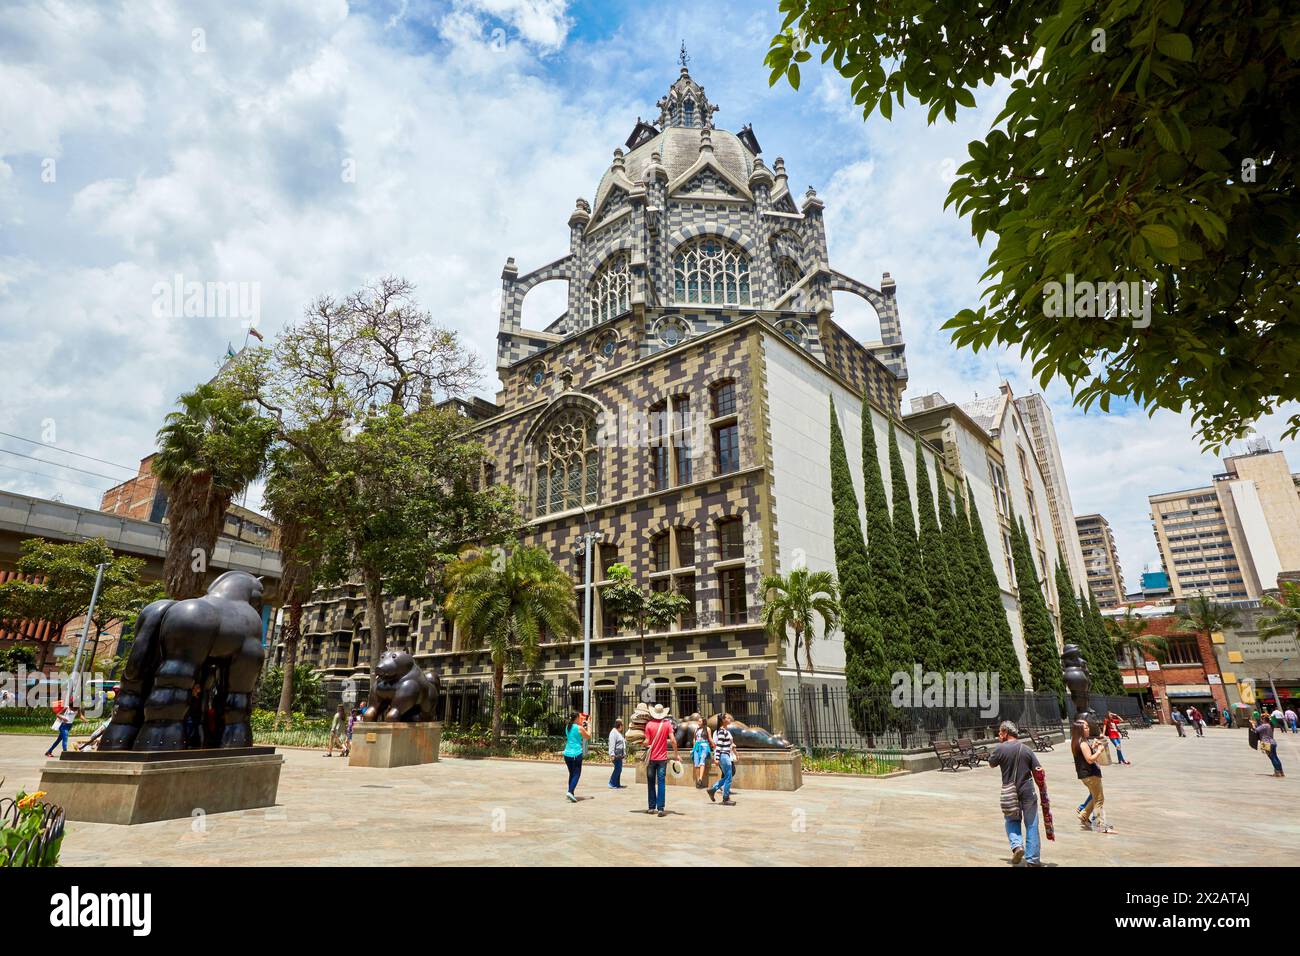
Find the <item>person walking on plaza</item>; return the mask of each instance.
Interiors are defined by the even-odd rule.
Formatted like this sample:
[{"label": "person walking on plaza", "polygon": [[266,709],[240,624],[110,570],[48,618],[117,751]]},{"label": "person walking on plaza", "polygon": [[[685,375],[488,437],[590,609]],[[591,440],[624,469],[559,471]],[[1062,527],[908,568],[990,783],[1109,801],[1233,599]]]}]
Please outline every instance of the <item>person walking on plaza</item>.
[{"label": "person walking on plaza", "polygon": [[1196,732],[1196,737],[1204,737],[1204,727],[1205,725],[1204,720],[1199,710],[1193,706],[1189,706],[1187,713],[1188,719],[1192,724]]},{"label": "person walking on plaza", "polygon": [[711,748],[708,729],[705,721],[701,718],[695,732],[692,754],[696,789],[705,789],[705,773],[711,752]]},{"label": "person walking on plaza", "polygon": [[1233,720],[1233,716],[1231,707],[1223,709],[1222,713],[1224,726],[1229,729],[1231,729]]},{"label": "person walking on plaza", "polygon": [[1265,714],[1258,721],[1252,732],[1251,745],[1256,747],[1270,758],[1274,771],[1273,776],[1279,778],[1285,776],[1277,751],[1277,747],[1274,735],[1274,728]]},{"label": "person walking on plaza", "polygon": [[646,774],[648,807],[646,812],[662,817],[666,816],[666,780],[668,760],[668,748],[671,743],[674,760],[679,761],[680,757],[673,726],[667,708],[659,704],[651,706],[651,719],[645,724],[644,737],[646,748]]},{"label": "person walking on plaza", "polygon": [[1291,733],[1297,733],[1297,713],[1289,705],[1284,714],[1284,720]]},{"label": "person walking on plaza", "polygon": [[345,705],[340,702],[332,719],[330,728],[327,752],[324,756],[332,758],[334,748],[337,744],[341,751],[344,749],[343,739],[346,732],[347,715]]},{"label": "person walking on plaza", "polygon": [[566,730],[566,745],[563,751],[563,756],[569,772],[567,799],[571,802],[578,802],[575,791],[581,775],[584,746],[584,740],[588,735],[588,731],[577,712],[572,712]]},{"label": "person walking on plaza", "polygon": [[720,771],[720,779],[707,790],[711,801],[716,801],[716,794],[721,790],[723,797],[723,805],[734,806],[735,802],[730,797],[732,781],[737,761],[737,754],[729,727],[733,720],[732,715],[724,713],[718,717],[718,725],[713,737],[714,760]]},{"label": "person walking on plaza", "polygon": [[1176,707],[1171,707],[1171,720],[1174,724],[1181,739],[1186,737],[1184,726],[1185,717],[1182,712]]},{"label": "person walking on plaza", "polygon": [[1108,712],[1104,724],[1104,734],[1110,741],[1115,750],[1120,765],[1131,765],[1131,762],[1125,759],[1120,744],[1121,736],[1119,725],[1121,718],[1112,712]]},{"label": "person walking on plaza", "polygon": [[1003,721],[999,727],[998,740],[988,760],[989,767],[1000,767],[1002,780],[1001,803],[1006,833],[1012,850],[1012,863],[1017,864],[1023,861],[1028,866],[1041,866],[1038,821],[1038,800],[1035,783],[1034,770],[1042,769],[1035,753],[1018,739],[1018,729],[1012,721]]},{"label": "person walking on plaza", "polygon": [[76,708],[71,702],[65,706],[61,701],[56,701],[55,709],[56,719],[51,729],[57,730],[58,736],[45,753],[45,757],[51,757],[56,746],[61,746],[61,750],[65,753],[68,748],[68,739],[71,728],[76,718]]},{"label": "person walking on plaza", "polygon": [[608,786],[612,789],[623,789],[626,787],[621,784],[621,774],[623,762],[626,752],[626,740],[622,731],[623,723],[621,719],[616,719],[608,737],[608,750],[613,767]]},{"label": "person walking on plaza", "polygon": [[[1099,740],[1095,743],[1090,739],[1091,730],[1086,720],[1076,722],[1078,731],[1072,744],[1072,749],[1077,775],[1088,790],[1089,798],[1081,807],[1079,817],[1082,829],[1093,830],[1106,834],[1114,833],[1114,829],[1106,823],[1101,767],[1096,763],[1105,744]],[[1090,816],[1095,816],[1096,824],[1090,823]]]}]

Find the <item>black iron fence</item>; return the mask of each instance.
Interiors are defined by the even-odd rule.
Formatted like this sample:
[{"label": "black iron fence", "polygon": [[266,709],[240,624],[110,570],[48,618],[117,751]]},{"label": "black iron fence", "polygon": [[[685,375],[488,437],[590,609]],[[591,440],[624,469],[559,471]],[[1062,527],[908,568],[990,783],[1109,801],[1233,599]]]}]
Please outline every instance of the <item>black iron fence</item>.
[{"label": "black iron fence", "polygon": [[[506,688],[502,696],[502,733],[516,737],[562,737],[570,713],[584,710],[584,696],[581,686],[541,683]],[[706,716],[725,711],[744,723],[773,729],[772,699],[768,692],[752,692],[741,686],[715,685],[664,685],[651,688],[654,702],[662,705],[678,718],[698,712]],[[438,717],[446,727],[465,730],[492,727],[494,696],[491,683],[468,683],[444,687],[438,706]],[[641,691],[592,687],[593,738],[605,737],[617,719],[622,719],[626,727],[641,700]]]},{"label": "black iron fence", "polygon": [[804,686],[801,695],[791,688],[784,696],[787,737],[797,746],[821,749],[860,751],[902,750],[928,747],[936,741],[965,738],[990,739],[996,736],[998,725],[1004,720],[1012,720],[1022,731],[1057,732],[1063,727],[1059,698],[1049,693],[999,693],[984,706],[954,706],[928,705],[925,698],[902,706],[891,688],[854,689]]}]

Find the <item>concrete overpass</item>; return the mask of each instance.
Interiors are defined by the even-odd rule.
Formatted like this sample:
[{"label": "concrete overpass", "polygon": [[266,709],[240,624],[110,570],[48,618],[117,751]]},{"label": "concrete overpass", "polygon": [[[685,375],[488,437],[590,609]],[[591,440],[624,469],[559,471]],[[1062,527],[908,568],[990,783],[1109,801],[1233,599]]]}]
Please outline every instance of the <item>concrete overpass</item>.
[{"label": "concrete overpass", "polygon": [[[0,490],[0,567],[12,568],[20,553],[19,544],[26,538],[39,537],[58,542],[70,542],[102,537],[114,552],[146,560],[143,577],[149,580],[161,580],[168,538],[168,526]],[[278,586],[281,572],[279,552],[265,549],[235,539],[220,537],[208,564],[213,576],[228,570],[239,570],[263,577],[265,603],[271,606],[278,605]]]}]

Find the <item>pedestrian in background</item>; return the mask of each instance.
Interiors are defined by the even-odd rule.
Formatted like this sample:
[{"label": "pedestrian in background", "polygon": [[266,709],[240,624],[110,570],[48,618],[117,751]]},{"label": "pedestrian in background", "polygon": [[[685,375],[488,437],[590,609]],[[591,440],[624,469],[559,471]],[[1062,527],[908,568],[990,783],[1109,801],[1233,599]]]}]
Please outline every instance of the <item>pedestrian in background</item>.
[{"label": "pedestrian in background", "polygon": [[56,717],[51,729],[57,730],[58,734],[56,739],[45,752],[45,757],[51,757],[56,746],[61,746],[61,750],[65,753],[68,748],[68,738],[70,730],[76,718],[76,710],[72,703],[65,706],[61,701],[56,701],[55,708]]},{"label": "pedestrian in background", "polygon": [[1177,730],[1179,737],[1186,737],[1184,726],[1185,717],[1181,711],[1175,707],[1171,707],[1171,719]]},{"label": "pedestrian in background", "polygon": [[340,703],[332,719],[329,734],[329,739],[326,757],[332,757],[334,748],[336,744],[343,750],[343,737],[346,731],[346,709],[344,704]]},{"label": "pedestrian in background", "polygon": [[1285,723],[1289,726],[1290,733],[1297,733],[1297,713],[1289,705],[1284,714]]},{"label": "pedestrian in background", "polygon": [[737,759],[733,736],[728,728],[733,720],[732,715],[724,713],[718,718],[718,725],[713,737],[714,759],[720,769],[720,779],[707,790],[711,801],[715,801],[717,792],[721,791],[723,795],[723,805],[734,806],[735,802],[730,798],[731,786]]},{"label": "pedestrian in background", "polygon": [[[1090,739],[1091,729],[1085,719],[1076,723],[1079,731],[1072,743],[1072,749],[1077,775],[1087,789],[1089,798],[1080,809],[1079,817],[1082,828],[1086,830],[1095,829],[1099,832],[1109,834],[1115,831],[1106,823],[1101,767],[1096,763],[1105,744],[1100,741],[1094,742]],[[1093,815],[1096,819],[1095,827],[1090,819]]]},{"label": "pedestrian in background", "polygon": [[571,802],[577,803],[575,791],[581,775],[584,746],[584,739],[588,734],[585,724],[579,720],[579,713],[572,712],[566,730],[566,745],[563,752],[564,759],[569,772],[567,799]]},{"label": "pedestrian in background", "polygon": [[1273,776],[1279,778],[1285,776],[1277,751],[1277,747],[1274,735],[1274,729],[1266,716],[1260,718],[1254,729],[1255,739],[1251,741],[1252,745],[1256,745],[1271,761],[1274,771]]},{"label": "pedestrian in background", "polygon": [[694,770],[696,789],[703,789],[706,785],[704,777],[711,752],[711,746],[707,724],[702,717],[695,731],[692,752],[692,759]]},{"label": "pedestrian in background", "polygon": [[666,817],[666,782],[668,759],[667,754],[670,743],[673,751],[674,760],[680,760],[679,751],[673,726],[667,708],[659,704],[651,705],[651,719],[645,724],[644,735],[646,746],[646,770],[648,813]]},{"label": "pedestrian in background", "polygon": [[1115,749],[1118,760],[1121,765],[1131,765],[1131,762],[1126,760],[1122,752],[1120,741],[1121,737],[1119,726],[1121,718],[1112,712],[1108,712],[1105,721],[1105,734]]},{"label": "pedestrian in background", "polygon": [[608,750],[613,765],[613,769],[608,785],[610,789],[623,789],[626,787],[621,784],[621,773],[626,751],[626,739],[622,732],[623,722],[621,718],[615,720],[614,725],[610,732],[608,740]]}]

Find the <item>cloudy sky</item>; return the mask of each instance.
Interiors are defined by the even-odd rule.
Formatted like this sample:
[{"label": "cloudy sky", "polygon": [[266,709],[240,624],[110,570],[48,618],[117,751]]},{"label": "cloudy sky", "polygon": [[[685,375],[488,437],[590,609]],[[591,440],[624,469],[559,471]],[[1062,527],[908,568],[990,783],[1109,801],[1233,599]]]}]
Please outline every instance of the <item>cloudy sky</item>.
[{"label": "cloudy sky", "polygon": [[[825,201],[832,264],[874,285],[886,270],[896,279],[911,376],[908,398],[936,390],[957,401],[991,394],[1004,377],[1020,395],[1033,389],[1025,363],[1014,354],[956,352],[939,328],[954,312],[977,301],[985,257],[964,222],[942,208],[948,178],[1001,107],[1002,90],[984,90],[958,123],[927,127],[918,108],[864,124],[838,75],[806,69],[801,92],[769,87],[762,57],[779,22],[775,3],[618,3],[601,0],[405,0],[347,4],[340,0],[80,3],[8,2],[0,42],[0,433],[0,488],[95,507],[102,490],[131,473],[178,394],[212,375],[228,348],[241,345],[254,303],[268,337],[320,292],[344,293],[388,272],[414,280],[422,304],[482,352],[490,396],[501,265],[513,255],[524,272],[564,254],[573,199],[591,196],[613,152],[676,77],[678,45],[686,40],[693,74],[721,109],[714,121],[731,131],[751,122],[769,160],[784,156],[796,194],[813,184]],[[1105,513],[1116,529],[1128,587],[1157,555],[1147,515],[1147,494],[1202,484],[1220,466],[1201,453],[1185,416],[1126,408],[1107,415],[1077,411],[1063,388],[1048,387],[1076,511]],[[176,280],[242,284],[247,310],[230,305],[223,317],[174,315],[164,294]],[[528,297],[525,322],[539,325],[560,312],[551,284]],[[862,339],[878,337],[873,315],[847,301],[838,319]],[[1259,427],[1300,469],[1295,445],[1278,446],[1279,422]]]}]

